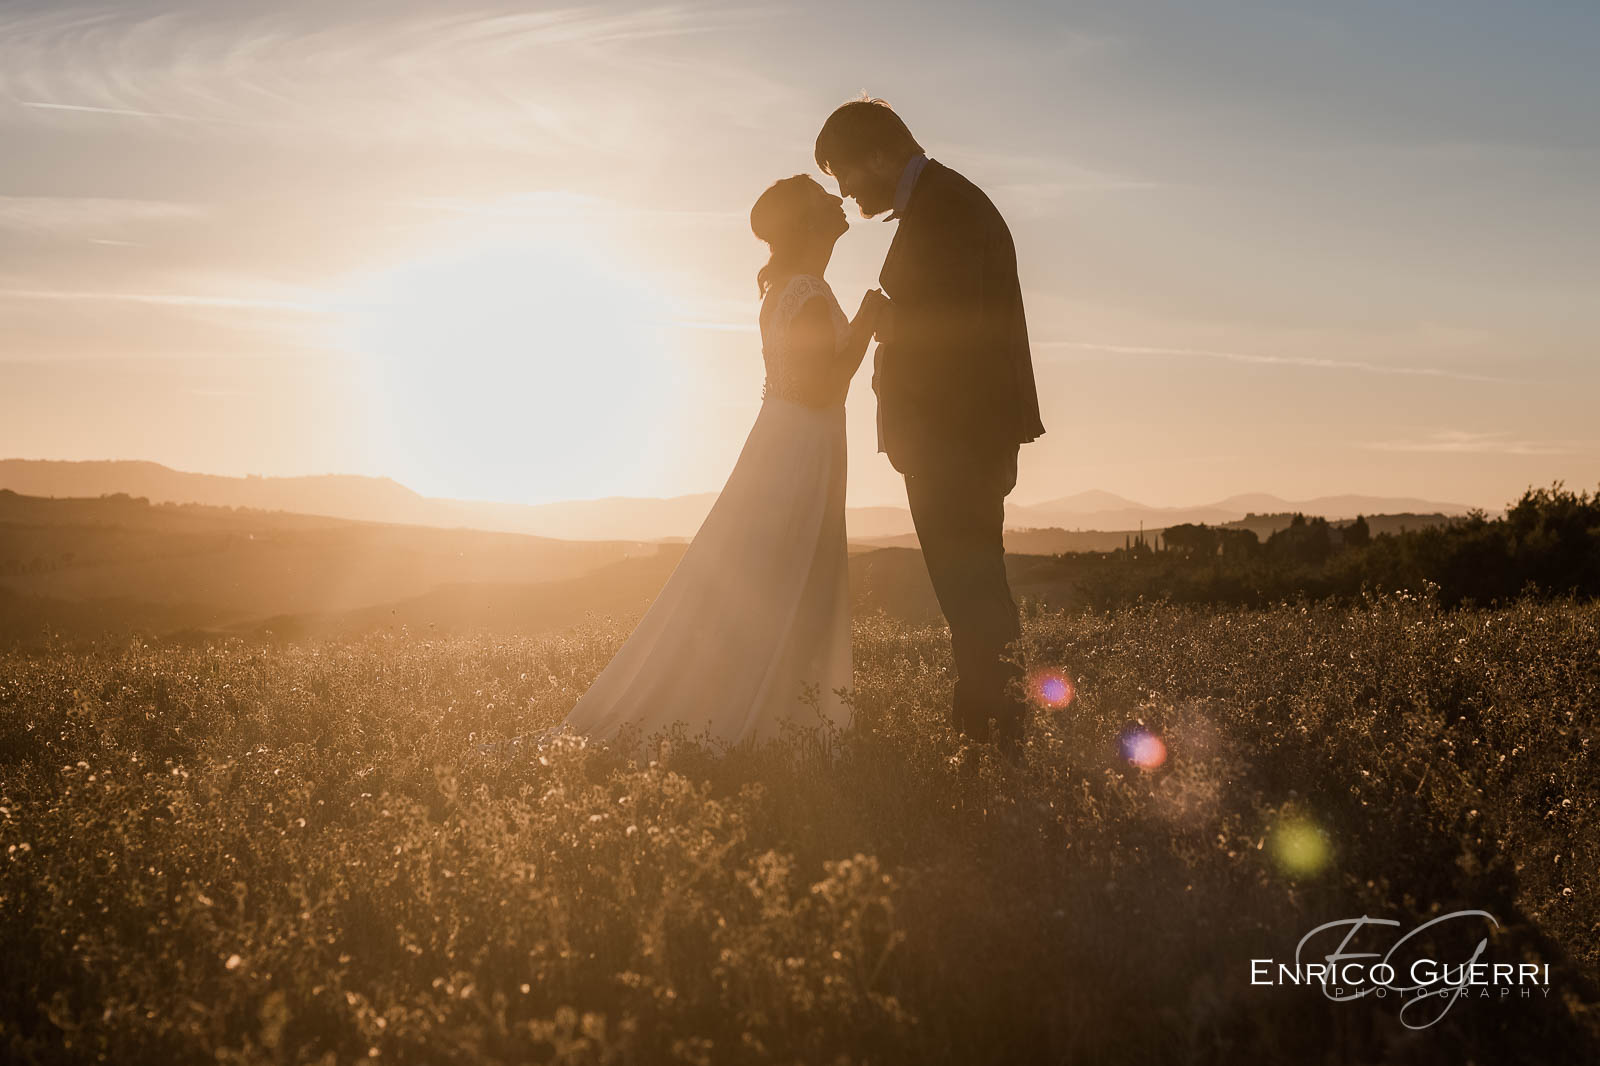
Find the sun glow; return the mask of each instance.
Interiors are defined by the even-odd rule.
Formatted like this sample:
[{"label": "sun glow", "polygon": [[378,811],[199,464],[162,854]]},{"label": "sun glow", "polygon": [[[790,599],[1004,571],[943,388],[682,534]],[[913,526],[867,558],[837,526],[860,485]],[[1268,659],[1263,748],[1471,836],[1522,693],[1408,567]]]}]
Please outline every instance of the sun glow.
[{"label": "sun glow", "polygon": [[664,334],[667,317],[648,287],[613,267],[614,258],[528,234],[467,242],[362,278],[338,304],[349,332],[345,342],[362,356],[397,479],[428,494],[523,501],[607,495],[655,460],[648,442],[674,391]]}]

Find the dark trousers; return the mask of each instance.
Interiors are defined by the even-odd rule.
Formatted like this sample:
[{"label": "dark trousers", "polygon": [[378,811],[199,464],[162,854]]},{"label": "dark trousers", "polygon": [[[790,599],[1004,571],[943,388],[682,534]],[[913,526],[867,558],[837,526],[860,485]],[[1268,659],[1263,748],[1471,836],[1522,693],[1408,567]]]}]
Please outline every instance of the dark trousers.
[{"label": "dark trousers", "polygon": [[952,720],[954,727],[977,740],[988,740],[990,717],[996,720],[1003,736],[1019,736],[1026,704],[1008,691],[1009,682],[1021,676],[1021,668],[1001,661],[1007,643],[1020,636],[1018,612],[1008,584],[1003,557],[1004,498],[1017,482],[1017,449],[1013,446],[992,459],[974,459],[942,466],[937,472],[905,476],[910,510],[936,596],[951,630],[953,656],[957,673]]}]

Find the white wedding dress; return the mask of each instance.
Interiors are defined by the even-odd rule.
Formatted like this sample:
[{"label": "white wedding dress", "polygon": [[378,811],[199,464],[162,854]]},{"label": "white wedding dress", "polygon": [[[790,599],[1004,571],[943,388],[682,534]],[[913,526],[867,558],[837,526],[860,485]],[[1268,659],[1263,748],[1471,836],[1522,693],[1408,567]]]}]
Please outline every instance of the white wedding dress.
[{"label": "white wedding dress", "polygon": [[641,740],[682,721],[690,735],[733,744],[777,738],[788,721],[804,729],[847,725],[848,709],[836,691],[852,685],[845,509],[846,445],[844,401],[819,409],[798,403],[803,368],[790,355],[787,332],[796,314],[810,299],[825,299],[841,342],[849,324],[830,288],[821,278],[802,274],[765,300],[759,319],[767,379],[760,411],[724,488],[673,573],[631,636],[555,731],[608,740],[632,726]]}]

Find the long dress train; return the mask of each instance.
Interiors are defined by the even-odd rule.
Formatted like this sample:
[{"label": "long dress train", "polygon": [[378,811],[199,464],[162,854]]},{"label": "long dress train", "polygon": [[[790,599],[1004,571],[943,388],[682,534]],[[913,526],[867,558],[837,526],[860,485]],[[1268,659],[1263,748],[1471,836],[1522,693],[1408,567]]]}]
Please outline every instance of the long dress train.
[{"label": "long dress train", "polygon": [[764,304],[760,320],[767,382],[760,411],[724,488],[675,570],[631,636],[557,728],[596,739],[614,739],[625,727],[636,727],[641,739],[683,721],[691,735],[734,744],[773,739],[789,721],[803,728],[847,725],[848,709],[837,693],[851,684],[850,612],[845,523],[846,447],[844,402],[817,409],[798,402],[801,369],[789,357],[788,328],[799,308],[812,298],[825,299],[840,339],[849,325],[830,289],[820,278],[800,274]]}]

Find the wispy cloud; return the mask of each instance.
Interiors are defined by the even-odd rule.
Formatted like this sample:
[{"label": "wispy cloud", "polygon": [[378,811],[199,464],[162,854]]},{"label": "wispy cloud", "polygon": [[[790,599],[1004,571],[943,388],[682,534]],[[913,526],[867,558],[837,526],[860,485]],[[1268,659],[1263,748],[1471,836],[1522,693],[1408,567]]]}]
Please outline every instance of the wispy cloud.
[{"label": "wispy cloud", "polygon": [[569,220],[576,216],[626,217],[631,220],[696,223],[710,222],[746,224],[747,214],[737,210],[709,210],[641,207],[610,198],[562,190],[536,190],[487,201],[450,197],[421,197],[403,201],[403,205],[421,210],[473,217],[538,220]]},{"label": "wispy cloud", "polygon": [[1082,178],[1053,181],[1000,183],[992,186],[994,190],[1020,197],[1042,200],[1080,192],[1109,191],[1138,191],[1172,188],[1170,183],[1118,177],[1107,175],[1102,177],[1087,176]]},{"label": "wispy cloud", "polygon": [[1082,177],[1051,181],[1004,181],[989,184],[988,190],[997,203],[1009,212],[1013,211],[1025,217],[1048,216],[1061,209],[1064,200],[1103,194],[1118,195],[1171,188],[1167,183],[1118,177],[1111,175],[1098,176],[1086,175]]},{"label": "wispy cloud", "polygon": [[758,332],[759,326],[753,322],[718,321],[712,320],[684,319],[672,319],[667,324],[677,328],[713,332],[724,332],[753,333]]},{"label": "wispy cloud", "polygon": [[1012,202],[1019,202],[1026,208],[1043,206],[1062,197],[1079,193],[1102,192],[1136,192],[1175,188],[1175,182],[1130,175],[1089,166],[1060,155],[1015,153],[989,150],[976,146],[964,145],[953,148],[952,160],[959,160],[957,167],[977,178],[981,176],[985,186],[992,193]]},{"label": "wispy cloud", "polygon": [[1363,443],[1359,446],[1371,450],[1393,452],[1519,455],[1562,455],[1592,450],[1596,442],[1539,440],[1512,437],[1509,433],[1459,430],[1439,430],[1422,438],[1381,440]]},{"label": "wispy cloud", "polygon": [[208,214],[204,206],[191,203],[120,198],[0,196],[0,228],[26,231],[75,234],[130,224],[196,219]]},{"label": "wispy cloud", "polygon": [[1211,359],[1258,365],[1287,366],[1356,371],[1376,374],[1430,377],[1466,381],[1506,384],[1534,384],[1524,379],[1475,374],[1441,368],[1403,366],[1366,361],[1311,357],[1276,355],[1196,348],[1106,344],[1097,342],[1062,340],[1035,342],[1034,347],[1040,349],[1063,348],[1142,356],[1169,356]]},{"label": "wispy cloud", "polygon": [[628,11],[577,6],[537,12],[408,10],[400,6],[279,5],[242,19],[233,7],[205,5],[159,11],[70,5],[0,16],[0,94],[37,113],[88,113],[200,123],[235,123],[306,131],[324,130],[359,139],[448,138],[477,145],[532,147],[603,140],[638,111],[639,87],[627,54],[634,43],[705,33],[758,15],[748,11],[688,6],[657,6]]},{"label": "wispy cloud", "polygon": [[55,102],[23,100],[17,102],[22,107],[40,110],[74,112],[146,118],[167,119],[185,121],[205,121],[194,116],[164,112],[148,111],[129,108],[96,106]]},{"label": "wispy cloud", "polygon": [[79,290],[53,290],[0,288],[0,300],[75,302],[106,302],[143,304],[181,308],[233,310],[316,314],[325,312],[327,308],[315,301],[246,297],[216,296],[174,293]]}]

